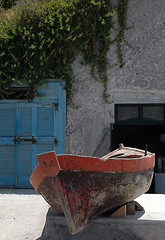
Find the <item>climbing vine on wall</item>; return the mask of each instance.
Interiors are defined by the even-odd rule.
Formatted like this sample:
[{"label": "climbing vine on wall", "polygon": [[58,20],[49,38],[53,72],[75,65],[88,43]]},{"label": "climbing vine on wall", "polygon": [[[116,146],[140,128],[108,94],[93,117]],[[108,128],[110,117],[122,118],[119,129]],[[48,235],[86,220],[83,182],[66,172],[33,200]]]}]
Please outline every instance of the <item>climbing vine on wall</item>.
[{"label": "climbing vine on wall", "polygon": [[[127,16],[128,0],[118,0],[118,6],[114,5],[111,0],[74,0],[70,1],[64,0],[21,0],[16,2],[12,8],[7,10],[0,8],[0,94],[1,98],[6,98],[10,99],[12,97],[11,84],[26,84],[28,88],[26,95],[26,99],[32,99],[37,93],[38,86],[44,84],[47,78],[65,79],[66,83],[67,97],[69,103],[73,95],[72,85],[74,80],[73,77],[71,65],[76,58],[77,54],[81,53],[83,57],[82,64],[91,65],[91,74],[102,82],[104,88],[103,97],[106,102],[108,102],[107,87],[107,77],[106,73],[107,67],[107,52],[109,51],[110,45],[116,43],[118,48],[118,54],[120,65],[123,66],[124,64],[121,45],[124,40],[124,33],[127,23]],[[111,35],[116,28],[113,18],[116,13],[118,14],[118,33],[116,38],[112,39]]]}]

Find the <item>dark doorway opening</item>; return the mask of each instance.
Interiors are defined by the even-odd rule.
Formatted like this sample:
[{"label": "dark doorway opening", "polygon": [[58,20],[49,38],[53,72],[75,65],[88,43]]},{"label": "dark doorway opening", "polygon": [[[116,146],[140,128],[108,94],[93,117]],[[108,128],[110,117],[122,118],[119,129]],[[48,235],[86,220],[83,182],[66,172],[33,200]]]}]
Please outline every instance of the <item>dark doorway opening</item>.
[{"label": "dark doorway opening", "polygon": [[[112,150],[118,148],[119,143],[123,143],[125,146],[138,148],[141,149],[145,149],[145,145],[147,144],[148,146],[148,151],[155,153],[156,157],[155,173],[156,172],[158,171],[158,161],[157,161],[160,156],[165,158],[165,142],[161,140],[161,135],[165,133],[165,125],[157,124],[149,124],[145,125],[141,124],[115,124],[113,125],[112,134]],[[155,177],[154,177],[150,188],[148,192],[150,193],[154,193],[155,191]]]},{"label": "dark doorway opening", "polygon": [[10,90],[8,94],[6,94],[0,95],[0,100],[6,99],[8,100],[13,99],[11,100],[18,99],[27,99],[27,92],[28,88],[26,87],[14,87],[10,88]]}]

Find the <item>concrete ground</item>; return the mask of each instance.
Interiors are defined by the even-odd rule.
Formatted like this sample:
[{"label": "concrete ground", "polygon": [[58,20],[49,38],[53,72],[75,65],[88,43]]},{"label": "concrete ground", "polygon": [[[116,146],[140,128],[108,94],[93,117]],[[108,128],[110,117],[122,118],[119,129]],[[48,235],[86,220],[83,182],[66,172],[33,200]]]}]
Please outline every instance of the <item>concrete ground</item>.
[{"label": "concrete ground", "polygon": [[42,235],[42,231],[44,227],[47,213],[49,206],[42,197],[33,190],[27,189],[29,190],[21,189],[0,189],[0,240],[27,240],[25,239],[31,240],[38,239]]},{"label": "concrete ground", "polygon": [[64,216],[55,212],[45,201],[44,199],[33,190],[17,189],[0,189],[0,240],[78,240],[131,240],[165,240],[165,194],[145,194],[135,200],[144,207],[144,211],[139,211],[134,215],[126,216],[126,218],[118,218],[100,217],[95,220],[95,222],[86,227],[84,230],[79,233],[74,235],[70,235],[67,226]]}]

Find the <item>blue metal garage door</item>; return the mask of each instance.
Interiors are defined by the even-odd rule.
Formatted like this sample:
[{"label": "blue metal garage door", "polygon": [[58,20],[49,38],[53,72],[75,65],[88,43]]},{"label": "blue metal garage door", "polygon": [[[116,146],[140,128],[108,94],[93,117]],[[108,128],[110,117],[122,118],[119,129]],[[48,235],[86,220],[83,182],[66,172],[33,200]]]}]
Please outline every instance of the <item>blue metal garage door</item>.
[{"label": "blue metal garage door", "polygon": [[64,153],[64,136],[65,114],[65,91],[60,84],[56,84],[56,98],[50,97],[49,95],[49,99],[45,98],[40,101],[30,103],[15,101],[1,101],[0,104],[0,187],[30,188],[31,186],[29,180],[31,174],[37,164],[36,154],[54,150],[58,153]]}]

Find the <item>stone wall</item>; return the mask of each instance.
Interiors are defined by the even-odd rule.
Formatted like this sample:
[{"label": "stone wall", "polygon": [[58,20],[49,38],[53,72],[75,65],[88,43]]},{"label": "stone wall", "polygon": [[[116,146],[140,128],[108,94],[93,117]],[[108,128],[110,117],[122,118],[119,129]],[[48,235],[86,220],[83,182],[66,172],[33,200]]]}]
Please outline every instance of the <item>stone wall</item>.
[{"label": "stone wall", "polygon": [[70,107],[67,108],[66,139],[66,153],[78,154],[83,155],[100,156],[107,153],[110,148],[110,124],[115,123],[114,112],[114,104],[119,103],[165,103],[165,13],[165,4],[164,0],[129,0],[128,17],[128,26],[132,26],[133,28],[126,31],[126,39],[134,48],[134,49],[124,46],[123,49],[123,55],[125,63],[124,67],[120,68],[118,63],[115,44],[112,46],[108,55],[108,69],[107,73],[108,77],[108,93],[111,94],[110,99],[114,103],[110,104],[105,103],[102,97],[103,87],[100,83],[90,77],[90,66],[84,66],[80,64],[81,56],[79,56],[73,65],[75,80],[74,87],[75,93],[73,101],[77,105],[81,105],[77,110]]}]

